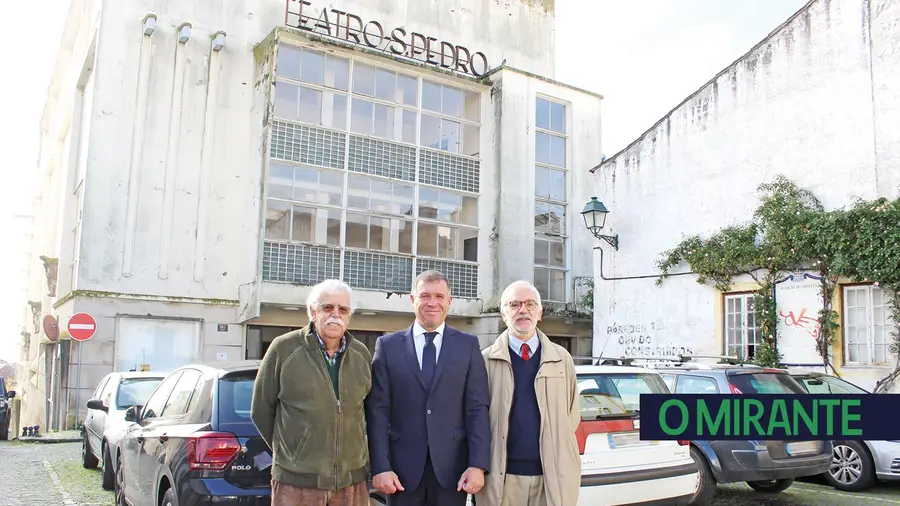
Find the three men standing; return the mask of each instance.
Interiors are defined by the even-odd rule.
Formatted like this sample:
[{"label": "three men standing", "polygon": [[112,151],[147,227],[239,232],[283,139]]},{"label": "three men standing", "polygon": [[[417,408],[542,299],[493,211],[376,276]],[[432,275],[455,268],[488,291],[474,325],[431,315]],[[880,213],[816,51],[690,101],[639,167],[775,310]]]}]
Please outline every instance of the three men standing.
[{"label": "three men standing", "polygon": [[365,431],[364,400],[371,389],[371,355],[364,344],[354,339],[347,331],[352,311],[351,288],[339,280],[327,280],[313,287],[306,303],[310,322],[306,327],[277,337],[264,356],[255,381],[250,416],[273,454],[271,506],[365,506],[369,505],[367,464],[368,456]]},{"label": "three men standing", "polygon": [[517,281],[505,289],[501,296],[501,314],[508,328],[484,352],[490,387],[491,467],[483,489],[476,497],[477,506],[576,506],[581,477],[581,463],[575,432],[581,419],[573,358],[564,348],[550,341],[537,327],[543,312],[540,294],[534,286],[524,281]]},{"label": "three men standing", "polygon": [[486,371],[477,337],[449,327],[444,323],[451,301],[451,288],[448,279],[436,271],[425,271],[414,280],[410,296],[417,320],[407,329],[378,338],[372,362],[372,390],[366,402],[367,427],[373,486],[386,495],[389,506],[464,506],[468,495],[480,492],[490,465],[490,448],[489,395]]}]

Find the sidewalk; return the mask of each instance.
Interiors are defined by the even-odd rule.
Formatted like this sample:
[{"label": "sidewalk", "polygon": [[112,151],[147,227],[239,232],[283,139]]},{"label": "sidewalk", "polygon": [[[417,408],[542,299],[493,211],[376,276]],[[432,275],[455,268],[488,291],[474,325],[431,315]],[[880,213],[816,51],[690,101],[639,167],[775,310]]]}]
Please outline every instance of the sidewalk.
[{"label": "sidewalk", "polygon": [[[24,443],[63,443],[78,442],[82,440],[82,438],[80,430],[68,430],[66,431],[62,431],[46,433],[47,434],[42,433],[38,436],[26,436],[16,435],[14,440]],[[12,439],[14,434],[9,434]]]}]

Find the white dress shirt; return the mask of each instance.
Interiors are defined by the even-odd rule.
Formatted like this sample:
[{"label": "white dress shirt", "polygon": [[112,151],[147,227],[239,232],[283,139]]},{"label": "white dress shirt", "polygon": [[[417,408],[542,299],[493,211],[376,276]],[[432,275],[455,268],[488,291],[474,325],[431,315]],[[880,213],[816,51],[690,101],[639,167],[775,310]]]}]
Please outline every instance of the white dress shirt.
[{"label": "white dress shirt", "polygon": [[509,336],[509,345],[513,352],[522,357],[522,344],[528,344],[530,351],[530,357],[534,356],[540,344],[541,343],[536,333],[527,341],[523,342],[518,338],[513,336]]},{"label": "white dress shirt", "polygon": [[[418,362],[421,369],[424,347],[426,343],[424,334],[428,332],[415,321],[413,328],[414,344]],[[445,323],[442,324],[434,330],[437,334],[433,341],[436,353],[435,360],[435,364],[437,363],[441,349],[443,335],[445,327]]]}]

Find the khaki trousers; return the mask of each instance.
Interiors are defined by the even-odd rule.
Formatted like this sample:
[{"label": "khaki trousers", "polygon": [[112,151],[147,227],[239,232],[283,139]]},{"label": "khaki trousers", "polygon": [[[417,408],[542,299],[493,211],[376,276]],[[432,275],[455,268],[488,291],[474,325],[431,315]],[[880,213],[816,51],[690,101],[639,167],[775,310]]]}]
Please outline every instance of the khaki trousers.
[{"label": "khaki trousers", "polygon": [[323,490],[312,488],[301,488],[276,481],[272,478],[271,483],[272,489],[271,506],[369,506],[369,497],[367,483],[363,481],[336,491]]},{"label": "khaki trousers", "polygon": [[546,506],[546,499],[544,491],[544,476],[526,476],[507,474],[503,487],[502,493],[502,497],[500,506]]}]

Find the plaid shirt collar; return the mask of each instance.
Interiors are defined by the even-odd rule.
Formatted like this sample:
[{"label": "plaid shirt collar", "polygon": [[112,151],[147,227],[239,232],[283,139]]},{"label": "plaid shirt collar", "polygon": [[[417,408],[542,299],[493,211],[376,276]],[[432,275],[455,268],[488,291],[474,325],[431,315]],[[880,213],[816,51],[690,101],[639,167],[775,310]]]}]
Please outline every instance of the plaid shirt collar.
[{"label": "plaid shirt collar", "polygon": [[312,326],[312,331],[315,336],[321,350],[325,359],[330,365],[334,366],[341,355],[346,351],[347,341],[346,336],[341,337],[341,345],[337,352],[333,356],[329,356],[326,347],[325,343],[319,335],[314,326]]}]

